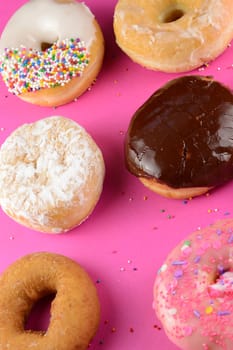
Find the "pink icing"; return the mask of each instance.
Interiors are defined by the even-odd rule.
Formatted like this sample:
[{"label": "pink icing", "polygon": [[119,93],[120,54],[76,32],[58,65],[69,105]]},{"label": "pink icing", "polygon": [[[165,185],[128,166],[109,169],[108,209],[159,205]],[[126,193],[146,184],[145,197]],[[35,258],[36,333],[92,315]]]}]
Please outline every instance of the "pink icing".
[{"label": "pink icing", "polygon": [[177,246],[167,258],[163,266],[159,271],[154,286],[154,307],[157,315],[163,324],[168,337],[181,348],[189,350],[206,349],[230,349],[229,346],[233,341],[233,262],[232,258],[233,248],[233,220],[223,220],[202,230],[195,232]]}]

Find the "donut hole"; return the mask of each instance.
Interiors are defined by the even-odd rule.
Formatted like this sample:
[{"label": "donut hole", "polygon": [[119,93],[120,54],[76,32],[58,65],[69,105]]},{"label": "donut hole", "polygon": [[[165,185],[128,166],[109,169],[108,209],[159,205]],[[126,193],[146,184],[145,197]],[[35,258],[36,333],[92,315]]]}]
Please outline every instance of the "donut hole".
[{"label": "donut hole", "polygon": [[231,272],[231,269],[229,267],[218,265],[217,270],[214,277],[213,281],[213,285],[215,283],[217,283],[221,276],[228,272]]},{"label": "donut hole", "polygon": [[52,48],[53,43],[45,42],[41,42],[41,46],[40,44],[41,48],[41,52],[42,50],[43,52],[50,48],[51,46]]},{"label": "donut hole", "polygon": [[34,303],[29,314],[26,320],[24,329],[30,331],[41,332],[45,333],[47,330],[49,325],[50,317],[50,312],[52,301],[55,299],[56,293],[50,293],[46,295],[37,300],[35,304]]},{"label": "donut hole", "polygon": [[177,8],[173,8],[167,11],[166,11],[162,17],[162,23],[169,23],[174,22],[178,20],[183,17],[185,13],[182,9]]}]

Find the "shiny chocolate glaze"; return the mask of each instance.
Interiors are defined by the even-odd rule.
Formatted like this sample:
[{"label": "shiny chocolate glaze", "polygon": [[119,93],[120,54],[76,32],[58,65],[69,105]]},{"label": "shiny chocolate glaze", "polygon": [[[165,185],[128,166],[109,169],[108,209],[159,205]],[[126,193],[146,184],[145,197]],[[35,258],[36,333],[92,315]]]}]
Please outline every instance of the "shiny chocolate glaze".
[{"label": "shiny chocolate glaze", "polygon": [[126,165],[129,171],[138,177],[152,178],[173,188],[198,187],[211,187],[219,185],[233,178],[233,94],[228,88],[208,77],[192,76],[185,76],[171,81],[152,95],[135,113],[130,123],[126,137],[125,148]]}]

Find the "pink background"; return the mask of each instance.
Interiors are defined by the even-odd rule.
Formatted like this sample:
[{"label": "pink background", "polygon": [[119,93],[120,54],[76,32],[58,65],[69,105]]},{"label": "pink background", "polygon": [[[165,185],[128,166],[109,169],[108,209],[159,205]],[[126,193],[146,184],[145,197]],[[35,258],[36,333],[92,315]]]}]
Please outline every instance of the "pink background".
[{"label": "pink background", "polygon": [[[87,0],[86,4],[91,8],[102,28],[106,43],[106,54],[102,70],[95,85],[75,102],[55,109],[30,105],[9,94],[4,84],[0,81],[0,144],[17,127],[26,122],[32,122],[42,118],[54,115],[61,115],[75,120],[88,130],[102,150],[106,165],[106,176],[103,193],[97,206],[90,218],[78,228],[66,234],[53,236],[32,231],[17,224],[0,211],[1,232],[0,237],[0,272],[22,255],[36,251],[50,251],[64,254],[76,260],[88,271],[96,285],[100,298],[102,313],[100,327],[89,349],[114,350],[125,350],[160,349],[173,350],[177,349],[166,337],[163,330],[152,309],[152,289],[156,272],[171,249],[189,233],[220,218],[232,217],[232,196],[233,186],[232,182],[206,195],[188,201],[165,199],[144,188],[139,181],[127,172],[124,165],[123,150],[124,135],[132,115],[136,110],[156,89],[177,75],[149,71],[132,62],[116,45],[112,28],[113,13],[116,0],[96,1]],[[232,58],[233,47],[228,47],[224,54],[204,69],[198,70],[192,73],[212,76],[232,88],[233,63]],[[21,0],[8,1],[0,1],[1,22],[0,27],[1,32],[10,15],[25,1]]]}]

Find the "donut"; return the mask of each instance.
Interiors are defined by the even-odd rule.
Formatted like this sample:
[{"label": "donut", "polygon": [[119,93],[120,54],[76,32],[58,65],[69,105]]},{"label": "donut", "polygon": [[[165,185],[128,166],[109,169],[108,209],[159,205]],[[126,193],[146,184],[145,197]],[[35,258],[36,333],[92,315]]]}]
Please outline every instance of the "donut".
[{"label": "donut", "polygon": [[129,124],[125,141],[125,161],[127,169],[141,181],[146,187],[163,196],[171,198],[183,199],[200,195],[231,180],[233,176],[233,144],[232,140],[233,130],[233,95],[229,88],[209,77],[199,76],[182,76],[171,80],[155,92],[134,114]]},{"label": "donut", "polygon": [[7,137],[0,150],[0,204],[2,209],[6,214],[19,223],[34,230],[50,233],[60,233],[68,231],[82,223],[91,213],[96,205],[102,192],[105,170],[102,152],[88,133],[73,120],[59,116],[53,116],[20,126]]},{"label": "donut", "polygon": [[104,51],[104,41],[101,29],[90,10],[85,4],[71,0],[29,0],[13,14],[3,30],[0,40],[0,71],[3,79],[9,91],[23,100],[36,105],[53,107],[69,103],[85,92],[95,80],[102,66]]},{"label": "donut", "polygon": [[233,320],[233,264],[232,255],[233,233],[233,219],[221,220],[203,229],[200,229],[190,235],[179,243],[167,257],[159,270],[155,280],[153,295],[154,300],[153,304],[157,317],[161,322],[166,333],[169,339],[181,349],[188,350],[196,350],[200,349],[207,350],[232,350],[233,332],[232,326]]},{"label": "donut", "polygon": [[[85,270],[73,260],[63,255],[45,252],[40,252],[27,255],[17,260],[4,271],[0,278],[0,349],[14,349],[23,350],[32,348],[36,350],[83,350],[87,349],[90,341],[96,333],[99,324],[100,312],[100,308],[99,301],[95,286]],[[32,308],[43,296],[56,294],[51,304],[50,317],[50,322],[46,332],[30,330],[25,330],[25,324]]]},{"label": "donut", "polygon": [[233,4],[232,0],[220,0],[216,2],[215,0],[197,0],[193,1],[187,0],[156,0],[152,1],[134,0],[118,0],[114,13],[114,29],[116,41],[119,47],[134,61],[144,67],[154,70],[158,70],[166,72],[183,72],[192,70],[214,59],[224,51],[233,37],[233,24],[232,20],[233,12]]}]

